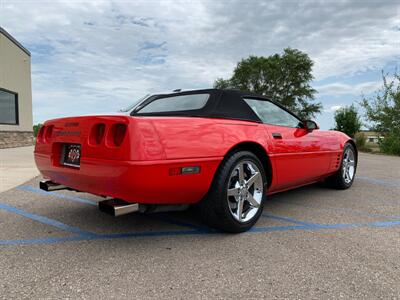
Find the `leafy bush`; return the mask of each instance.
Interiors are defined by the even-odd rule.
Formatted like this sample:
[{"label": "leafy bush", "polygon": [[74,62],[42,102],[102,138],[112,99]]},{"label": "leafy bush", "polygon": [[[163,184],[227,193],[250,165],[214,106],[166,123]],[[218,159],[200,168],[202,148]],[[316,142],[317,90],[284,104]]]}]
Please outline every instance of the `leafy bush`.
[{"label": "leafy bush", "polygon": [[355,133],[355,142],[358,149],[361,149],[365,147],[367,138],[366,138],[365,134],[361,133],[357,133],[356,135]]},{"label": "leafy bush", "polygon": [[366,152],[372,152],[372,149],[368,147],[367,148],[366,142],[367,140],[366,135],[360,132],[355,134],[354,139],[358,150]]},{"label": "leafy bush", "polygon": [[389,154],[396,155],[400,155],[400,133],[398,133],[392,132],[388,134],[384,136],[384,137],[380,142],[380,147],[382,151],[383,152]]}]

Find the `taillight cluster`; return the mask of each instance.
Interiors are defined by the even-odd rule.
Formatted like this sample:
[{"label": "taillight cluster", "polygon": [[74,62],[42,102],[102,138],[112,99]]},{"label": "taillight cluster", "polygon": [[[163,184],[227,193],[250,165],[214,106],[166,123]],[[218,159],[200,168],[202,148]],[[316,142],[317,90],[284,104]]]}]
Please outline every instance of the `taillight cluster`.
[{"label": "taillight cluster", "polygon": [[[125,138],[127,129],[127,125],[122,123],[118,123],[107,125],[103,123],[98,123],[93,126],[90,133],[89,138],[89,144],[94,146],[103,144],[103,141],[107,147],[117,147],[121,146]],[[37,138],[37,143],[49,143],[53,137],[54,129],[54,125],[47,125],[41,127],[38,133]]]},{"label": "taillight cluster", "polygon": [[42,126],[39,131],[37,137],[37,142],[42,143],[49,143],[52,137],[53,133],[54,125],[51,125],[47,126]]},{"label": "taillight cluster", "polygon": [[102,144],[103,140],[105,140],[105,145],[113,147],[119,147],[122,143],[125,137],[127,129],[127,124],[118,123],[107,126],[103,123],[98,123],[100,124],[95,124],[92,128],[89,138],[89,143],[92,145],[98,145]]},{"label": "taillight cluster", "polygon": [[90,134],[89,139],[90,144],[95,145],[100,145],[103,140],[105,133],[105,128],[106,128],[105,124],[101,123],[100,123],[93,126]]},{"label": "taillight cluster", "polygon": [[113,138],[113,142],[115,146],[120,146],[122,143],[126,133],[126,125],[124,124],[114,124],[113,126],[112,124],[111,130],[112,134],[111,135]]}]

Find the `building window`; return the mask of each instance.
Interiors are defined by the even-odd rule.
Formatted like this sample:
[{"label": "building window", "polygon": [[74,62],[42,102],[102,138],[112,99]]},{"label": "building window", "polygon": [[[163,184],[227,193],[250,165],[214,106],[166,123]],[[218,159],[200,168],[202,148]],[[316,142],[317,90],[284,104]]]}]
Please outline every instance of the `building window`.
[{"label": "building window", "polygon": [[0,124],[18,125],[18,95],[9,91],[4,90],[0,89]]}]

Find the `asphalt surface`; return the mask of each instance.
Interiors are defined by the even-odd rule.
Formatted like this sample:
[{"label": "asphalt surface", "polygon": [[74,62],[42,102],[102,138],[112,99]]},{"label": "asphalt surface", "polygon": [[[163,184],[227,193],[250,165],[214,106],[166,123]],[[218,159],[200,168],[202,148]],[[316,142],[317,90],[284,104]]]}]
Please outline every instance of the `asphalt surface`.
[{"label": "asphalt surface", "polygon": [[355,183],[351,189],[344,191],[333,190],[317,184],[269,197],[263,216],[251,232],[234,235],[211,231],[202,225],[193,213],[187,212],[146,215],[128,215],[116,218],[101,213],[96,207],[97,198],[91,195],[64,191],[48,193],[38,190],[38,177],[16,188],[0,194],[0,297],[4,299],[17,298],[86,298],[90,299],[127,298],[172,298],[176,299],[199,298],[260,298],[319,299],[323,298],[400,299],[400,158],[376,155],[361,154]]}]

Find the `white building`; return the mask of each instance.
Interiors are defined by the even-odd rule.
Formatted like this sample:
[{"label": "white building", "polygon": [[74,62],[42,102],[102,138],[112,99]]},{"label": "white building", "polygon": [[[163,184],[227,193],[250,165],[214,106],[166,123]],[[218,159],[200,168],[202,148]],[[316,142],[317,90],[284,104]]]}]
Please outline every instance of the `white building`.
[{"label": "white building", "polygon": [[24,47],[6,31],[0,26],[0,148],[12,147],[28,145],[32,145],[33,141],[32,116],[31,68],[31,53]]}]

